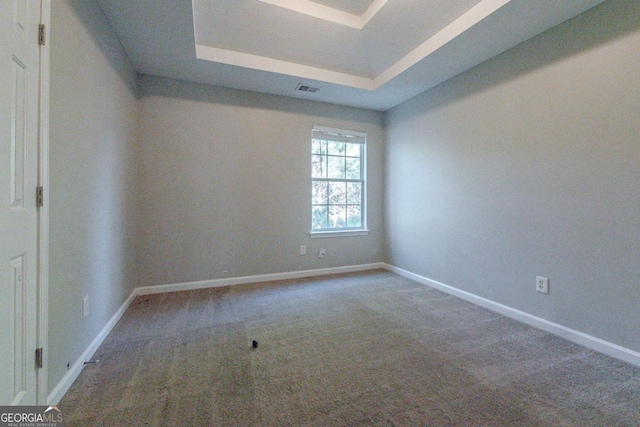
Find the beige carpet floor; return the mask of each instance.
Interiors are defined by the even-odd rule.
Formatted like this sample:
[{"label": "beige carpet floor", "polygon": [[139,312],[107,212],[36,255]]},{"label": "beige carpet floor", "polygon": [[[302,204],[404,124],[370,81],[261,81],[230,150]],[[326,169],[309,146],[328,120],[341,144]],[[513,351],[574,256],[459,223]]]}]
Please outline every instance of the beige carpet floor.
[{"label": "beige carpet floor", "polygon": [[527,326],[386,271],[376,271],[137,297],[130,308],[94,356],[101,362],[86,367],[59,405],[69,426],[526,426],[640,426],[640,369]]}]

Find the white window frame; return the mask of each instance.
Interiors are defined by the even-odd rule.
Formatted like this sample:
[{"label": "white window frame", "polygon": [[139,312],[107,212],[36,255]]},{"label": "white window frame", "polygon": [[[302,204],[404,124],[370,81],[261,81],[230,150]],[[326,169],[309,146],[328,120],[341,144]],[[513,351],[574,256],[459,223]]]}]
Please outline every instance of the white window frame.
[{"label": "white window frame", "polygon": [[[355,227],[313,229],[313,198],[311,198],[311,229],[309,234],[311,238],[352,236],[360,236],[369,234],[367,227],[367,202],[366,198],[367,190],[367,134],[362,132],[352,131],[321,126],[313,126],[311,134],[311,143],[313,147],[314,134],[320,132],[330,134],[354,136],[363,139],[360,158],[360,169],[361,177],[359,180],[345,179],[313,178],[313,170],[310,174],[311,178],[311,183],[310,187],[313,192],[313,182],[322,181],[329,181],[360,182],[362,187],[361,192],[361,227]],[[313,159],[313,150],[309,151]]]}]

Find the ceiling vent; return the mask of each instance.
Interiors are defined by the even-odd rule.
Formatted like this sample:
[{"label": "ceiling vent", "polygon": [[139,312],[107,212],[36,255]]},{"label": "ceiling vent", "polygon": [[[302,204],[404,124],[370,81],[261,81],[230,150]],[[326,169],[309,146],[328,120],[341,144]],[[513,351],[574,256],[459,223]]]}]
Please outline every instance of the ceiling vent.
[{"label": "ceiling vent", "polygon": [[314,93],[318,92],[320,90],[319,88],[301,84],[299,84],[296,88],[297,91],[300,91]]}]

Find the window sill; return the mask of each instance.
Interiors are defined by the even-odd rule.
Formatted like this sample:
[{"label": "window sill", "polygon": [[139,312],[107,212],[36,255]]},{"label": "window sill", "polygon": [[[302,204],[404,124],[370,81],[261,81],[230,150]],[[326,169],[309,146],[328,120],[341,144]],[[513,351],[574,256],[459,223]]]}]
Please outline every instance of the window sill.
[{"label": "window sill", "polygon": [[370,230],[346,230],[344,231],[312,231],[309,233],[311,238],[339,237],[362,236],[368,235]]}]

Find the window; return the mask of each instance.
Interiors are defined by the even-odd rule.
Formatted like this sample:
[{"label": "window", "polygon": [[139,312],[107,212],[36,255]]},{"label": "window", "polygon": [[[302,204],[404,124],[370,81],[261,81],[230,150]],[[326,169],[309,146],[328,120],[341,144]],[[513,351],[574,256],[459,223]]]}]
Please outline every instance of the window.
[{"label": "window", "polygon": [[314,127],[312,131],[312,217],[311,234],[324,235],[335,233],[341,235],[350,232],[354,234],[361,234],[366,228],[365,201],[365,185],[366,167],[365,163],[366,145],[366,134],[326,128]]}]

